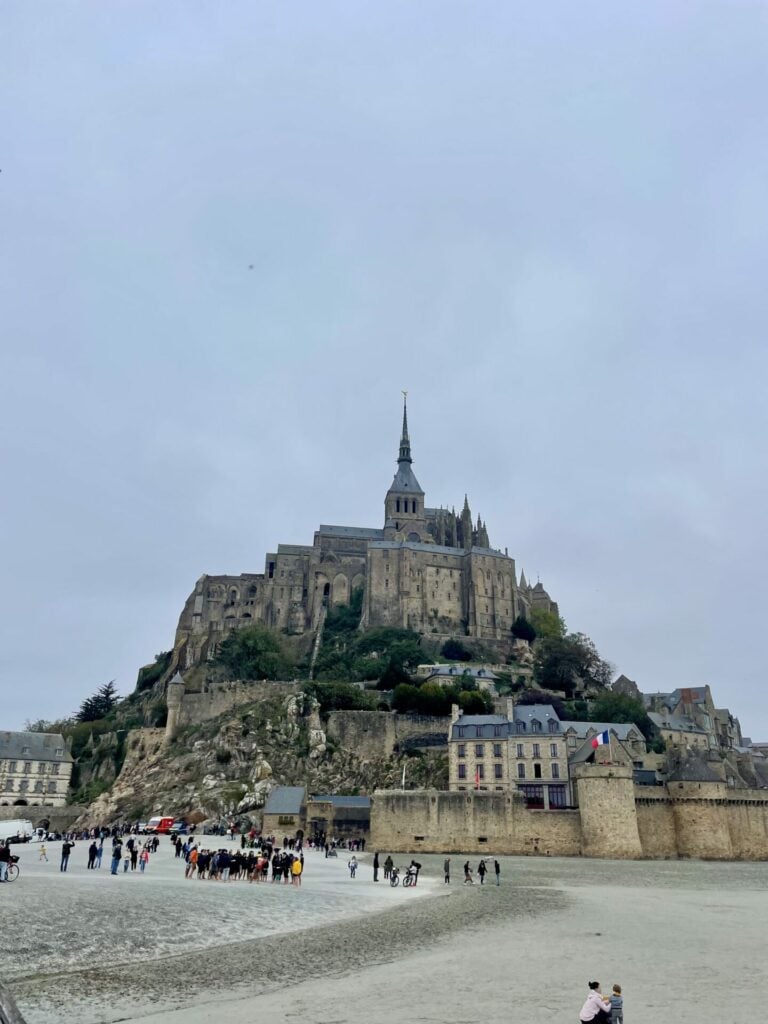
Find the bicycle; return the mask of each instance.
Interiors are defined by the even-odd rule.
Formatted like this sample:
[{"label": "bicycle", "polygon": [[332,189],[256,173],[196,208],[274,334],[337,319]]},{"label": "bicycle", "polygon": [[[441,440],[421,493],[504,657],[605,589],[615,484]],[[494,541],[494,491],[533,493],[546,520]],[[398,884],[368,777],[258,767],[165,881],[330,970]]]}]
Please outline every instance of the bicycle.
[{"label": "bicycle", "polygon": [[403,878],[403,886],[408,887],[415,886],[417,877],[415,872],[407,871]]},{"label": "bicycle", "polygon": [[6,881],[10,882],[14,881],[18,878],[19,874],[18,860],[19,860],[18,856],[12,856],[7,868]]},{"label": "bicycle", "polygon": [[399,884],[400,880],[398,869],[394,868],[390,875],[390,886],[395,887]]}]

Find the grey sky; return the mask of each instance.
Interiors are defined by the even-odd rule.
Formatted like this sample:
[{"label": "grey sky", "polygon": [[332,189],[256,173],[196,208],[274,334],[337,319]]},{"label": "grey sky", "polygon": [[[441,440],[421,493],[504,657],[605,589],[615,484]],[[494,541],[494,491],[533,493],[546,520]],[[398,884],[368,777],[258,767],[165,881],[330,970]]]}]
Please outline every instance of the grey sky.
[{"label": "grey sky", "polygon": [[761,638],[766,606],[766,312],[768,21],[762,3],[293,3],[34,3],[6,0],[0,15],[0,417],[2,456],[0,659],[5,727],[69,712],[106,679],[129,693],[139,666],[170,645],[183,602],[200,573],[262,571],[264,553],[279,541],[308,543],[319,521],[379,526],[398,445],[400,388],[408,388],[415,469],[430,504],[470,503],[488,522],[490,537],[557,598],[570,628],[591,634],[602,653],[646,689],[709,682],[754,738],[768,739]]}]

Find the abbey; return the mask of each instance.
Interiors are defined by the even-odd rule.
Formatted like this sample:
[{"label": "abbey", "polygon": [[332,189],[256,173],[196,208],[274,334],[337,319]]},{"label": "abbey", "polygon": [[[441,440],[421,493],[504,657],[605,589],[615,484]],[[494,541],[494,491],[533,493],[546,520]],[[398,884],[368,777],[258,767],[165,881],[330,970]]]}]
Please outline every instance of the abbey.
[{"label": "abbey", "polygon": [[557,607],[540,582],[531,587],[522,572],[518,580],[514,559],[490,546],[486,525],[479,516],[474,523],[466,495],[462,511],[426,507],[425,494],[414,473],[406,410],[404,403],[397,470],[385,498],[384,528],[320,525],[311,545],[278,544],[276,552],[267,553],[264,572],[227,576],[202,575],[184,606],[176,634],[177,665],[183,668],[211,658],[227,632],[257,622],[295,634],[314,633],[321,629],[327,607],[347,604],[356,588],[363,590],[361,628],[382,626],[403,627],[437,638],[461,635],[504,645],[512,640],[510,629],[517,616],[527,616],[534,607],[557,612]]}]

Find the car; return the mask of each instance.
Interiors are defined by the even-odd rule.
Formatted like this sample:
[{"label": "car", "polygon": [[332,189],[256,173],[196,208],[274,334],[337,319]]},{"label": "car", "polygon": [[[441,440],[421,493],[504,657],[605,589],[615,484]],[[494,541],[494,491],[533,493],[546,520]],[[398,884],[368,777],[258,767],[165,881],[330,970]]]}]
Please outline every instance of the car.
[{"label": "car", "polygon": [[17,835],[11,836],[6,838],[6,845],[15,844],[26,843],[30,842],[30,837],[27,833],[22,835]]},{"label": "car", "polygon": [[185,835],[188,831],[187,823],[182,820],[174,822],[171,826],[168,831],[170,835]]}]

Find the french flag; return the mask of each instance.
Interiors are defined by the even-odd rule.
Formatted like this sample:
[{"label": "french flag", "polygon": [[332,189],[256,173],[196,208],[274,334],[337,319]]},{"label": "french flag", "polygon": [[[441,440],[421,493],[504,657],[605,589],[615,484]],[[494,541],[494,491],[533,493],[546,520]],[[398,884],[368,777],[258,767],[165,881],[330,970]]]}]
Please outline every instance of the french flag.
[{"label": "french flag", "polygon": [[608,745],[610,741],[609,732],[605,731],[593,737],[591,742],[592,748],[595,749],[602,745]]}]

